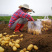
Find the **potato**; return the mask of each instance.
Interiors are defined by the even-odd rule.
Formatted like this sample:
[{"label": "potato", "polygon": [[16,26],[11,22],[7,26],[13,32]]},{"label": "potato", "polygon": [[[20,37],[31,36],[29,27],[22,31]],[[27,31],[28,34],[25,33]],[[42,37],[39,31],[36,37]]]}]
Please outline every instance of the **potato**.
[{"label": "potato", "polygon": [[12,42],[9,42],[9,46],[13,45],[12,44]]},{"label": "potato", "polygon": [[20,40],[16,40],[15,43],[18,43],[16,44],[20,43]]},{"label": "potato", "polygon": [[18,36],[17,34],[16,36]]},{"label": "potato", "polygon": [[4,52],[4,47],[3,49],[0,45],[0,52]]},{"label": "potato", "polygon": [[45,26],[48,27],[48,25]]},{"label": "potato", "polygon": [[13,51],[16,51],[17,49],[14,45],[13,47]]},{"label": "potato", "polygon": [[48,30],[48,28],[45,29]]},{"label": "potato", "polygon": [[15,43],[15,41],[12,41],[12,43]]},{"label": "potato", "polygon": [[6,35],[6,37],[9,37],[9,35]]},{"label": "potato", "polygon": [[44,24],[46,24],[46,21],[43,21]]},{"label": "potato", "polygon": [[19,39],[22,41],[23,39],[24,38]]},{"label": "potato", "polygon": [[25,52],[26,50],[26,48],[24,48],[23,51]]},{"label": "potato", "polygon": [[20,37],[23,37],[23,34],[21,34]]},{"label": "potato", "polygon": [[5,45],[8,46],[8,44]]},{"label": "potato", "polygon": [[31,22],[32,25],[35,23]]},{"label": "potato", "polygon": [[33,33],[34,29],[31,29],[30,33]]},{"label": "potato", "polygon": [[20,45],[19,44],[15,44],[16,47],[19,48],[20,48]]},{"label": "potato", "polygon": [[46,30],[46,28],[43,28],[43,30]]},{"label": "potato", "polygon": [[14,45],[14,43],[10,42],[9,41],[9,46],[13,47]]},{"label": "potato", "polygon": [[30,51],[26,51],[24,52],[28,52]]},{"label": "potato", "polygon": [[50,25],[51,25],[51,20],[47,20],[47,24]]},{"label": "potato", "polygon": [[34,46],[34,49],[37,50],[38,50],[38,48],[35,44]]},{"label": "potato", "polygon": [[41,31],[37,29],[36,31],[35,29],[36,35],[42,34],[41,33]]},{"label": "potato", "polygon": [[5,40],[1,41],[1,45],[5,45],[5,41],[3,41]]},{"label": "potato", "polygon": [[44,25],[43,23],[43,27],[46,27],[45,23]]},{"label": "potato", "polygon": [[28,30],[28,33],[32,32],[31,31],[30,27]]},{"label": "potato", "polygon": [[33,46],[33,44],[31,44],[27,47],[27,50],[30,50],[28,51],[32,50]]},{"label": "potato", "polygon": [[13,32],[14,34],[16,33],[14,32]]},{"label": "potato", "polygon": [[5,37],[4,40],[9,41],[10,39],[10,37]]},{"label": "potato", "polygon": [[9,41],[5,41],[5,44],[9,43]]},{"label": "potato", "polygon": [[20,50],[20,52],[24,52],[24,50]]},{"label": "potato", "polygon": [[4,35],[0,34],[0,38]]},{"label": "potato", "polygon": [[14,40],[15,39],[11,39],[12,43]]},{"label": "potato", "polygon": [[9,38],[10,36],[10,38],[14,36],[10,35]]},{"label": "potato", "polygon": [[0,39],[0,43],[2,40],[3,39]]},{"label": "potato", "polygon": [[6,32],[2,34],[8,34]]},{"label": "potato", "polygon": [[36,33],[34,29],[33,33],[35,36]]},{"label": "potato", "polygon": [[49,30],[51,27],[52,26],[48,26]]},{"label": "potato", "polygon": [[42,27],[41,30],[42,31],[44,31]]}]

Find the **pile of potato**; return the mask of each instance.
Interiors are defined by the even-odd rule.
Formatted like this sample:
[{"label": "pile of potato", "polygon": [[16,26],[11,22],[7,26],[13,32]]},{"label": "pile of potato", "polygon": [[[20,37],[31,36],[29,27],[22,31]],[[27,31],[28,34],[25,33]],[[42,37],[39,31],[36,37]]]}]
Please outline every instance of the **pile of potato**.
[{"label": "pile of potato", "polygon": [[[9,46],[14,50],[12,51],[17,51],[18,48],[20,48],[20,43],[19,45],[20,41],[24,40],[23,39],[23,34],[20,35],[20,39],[16,39],[16,40],[10,38],[12,37],[19,36],[17,35],[10,35],[5,32],[5,33],[1,33],[0,36],[0,45],[1,45],[0,48],[0,52],[4,52],[5,49],[1,47],[2,46]],[[22,52],[28,52],[32,50],[33,47],[35,50],[38,50],[38,47],[36,45],[30,44],[28,47],[21,50],[19,51]],[[16,33],[14,32],[13,32],[14,34]],[[4,34],[5,36],[2,35]]]},{"label": "pile of potato", "polygon": [[35,24],[32,22],[34,21],[28,23],[28,33],[35,35],[40,35],[41,33],[41,29],[38,29],[41,27],[38,28],[36,24]]},{"label": "pile of potato", "polygon": [[[19,46],[20,41],[24,40],[23,39],[23,34],[20,35],[21,38],[20,39],[16,39],[15,42],[13,38],[12,40],[11,37],[19,36],[17,35],[10,35],[5,32],[5,33],[2,34],[1,32],[0,37],[0,45],[3,46],[3,45],[12,47],[13,51],[16,51],[19,47],[20,49],[20,44]],[[6,36],[3,36],[3,34],[6,34]],[[14,32],[13,32],[14,34],[16,33]]]},{"label": "pile of potato", "polygon": [[38,29],[34,30],[36,29],[33,29],[29,28],[28,31],[28,33],[32,33],[33,35],[37,35],[41,34],[41,31]]},{"label": "pile of potato", "polygon": [[50,29],[51,29],[51,20],[49,19],[44,19],[42,20],[43,19],[40,20],[41,24],[38,23],[40,26],[38,26],[37,27],[37,22],[39,22],[39,21],[35,22],[36,24],[35,26],[33,22],[32,20],[32,22],[28,22],[28,33],[35,34],[33,35],[37,35],[41,34],[42,31],[46,31]]},{"label": "pile of potato", "polygon": [[42,22],[43,28],[41,29],[42,31],[46,31],[50,29],[51,29],[51,20],[45,20],[43,21]]},{"label": "pile of potato", "polygon": [[36,50],[38,50],[38,47],[35,45],[31,44],[26,48],[28,49],[25,48],[19,51],[22,52],[28,52],[32,50],[34,48]]}]

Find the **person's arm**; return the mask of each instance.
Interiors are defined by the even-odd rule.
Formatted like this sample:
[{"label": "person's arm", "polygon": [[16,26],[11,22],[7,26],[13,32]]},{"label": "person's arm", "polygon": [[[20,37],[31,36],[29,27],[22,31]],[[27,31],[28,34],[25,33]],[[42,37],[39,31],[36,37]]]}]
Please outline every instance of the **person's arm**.
[{"label": "person's arm", "polygon": [[30,21],[34,21],[34,20],[29,14],[25,13],[21,13],[20,16],[20,17],[25,18],[29,19],[27,20]]},{"label": "person's arm", "polygon": [[27,18],[29,22],[30,21],[34,21],[34,19],[28,14]]}]

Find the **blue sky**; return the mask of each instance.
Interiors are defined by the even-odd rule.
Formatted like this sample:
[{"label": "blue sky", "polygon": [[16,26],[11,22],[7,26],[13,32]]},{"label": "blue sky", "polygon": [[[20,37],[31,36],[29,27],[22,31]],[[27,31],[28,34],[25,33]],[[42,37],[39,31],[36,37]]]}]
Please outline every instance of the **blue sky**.
[{"label": "blue sky", "polygon": [[51,15],[52,17],[52,9],[51,11],[52,4],[52,0],[0,0],[0,14],[10,14],[11,15],[20,8],[18,8],[19,5],[28,4],[32,10],[33,9],[35,12],[35,13],[30,14],[33,15],[38,16],[36,15],[41,16],[46,16]]}]

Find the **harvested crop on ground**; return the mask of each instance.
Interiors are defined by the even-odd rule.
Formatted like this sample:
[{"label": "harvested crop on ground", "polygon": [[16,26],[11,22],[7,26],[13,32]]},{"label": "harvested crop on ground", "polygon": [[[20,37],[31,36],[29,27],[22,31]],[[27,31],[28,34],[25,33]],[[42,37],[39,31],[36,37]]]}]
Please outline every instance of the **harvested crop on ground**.
[{"label": "harvested crop on ground", "polygon": [[[52,50],[52,27],[51,25],[51,29],[50,29],[47,31],[43,31],[41,35],[33,35],[28,33],[27,23],[26,25],[25,23],[25,25],[22,32],[14,32],[13,30],[9,29],[8,24],[0,24],[0,46],[3,48],[4,52],[51,52]],[[29,50],[29,48],[30,48],[30,49]]]}]

